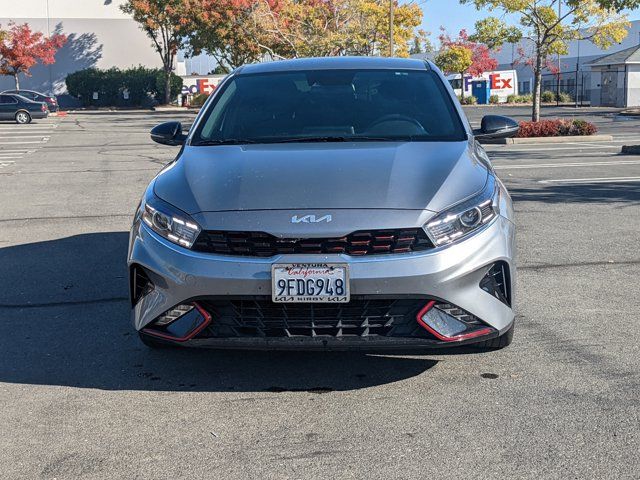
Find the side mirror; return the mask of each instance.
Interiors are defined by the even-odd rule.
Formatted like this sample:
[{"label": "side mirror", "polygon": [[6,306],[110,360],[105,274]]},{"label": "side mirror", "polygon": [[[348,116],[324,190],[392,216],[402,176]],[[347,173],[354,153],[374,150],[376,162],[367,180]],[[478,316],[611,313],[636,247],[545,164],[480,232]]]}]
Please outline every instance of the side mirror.
[{"label": "side mirror", "polygon": [[186,135],[182,133],[182,127],[181,122],[173,121],[160,124],[153,128],[150,133],[151,139],[160,144],[172,146],[178,146],[184,144],[187,137]]},{"label": "side mirror", "polygon": [[519,123],[509,117],[494,115],[486,115],[482,120],[480,129],[474,131],[474,135],[477,140],[489,140],[514,137],[519,132]]}]

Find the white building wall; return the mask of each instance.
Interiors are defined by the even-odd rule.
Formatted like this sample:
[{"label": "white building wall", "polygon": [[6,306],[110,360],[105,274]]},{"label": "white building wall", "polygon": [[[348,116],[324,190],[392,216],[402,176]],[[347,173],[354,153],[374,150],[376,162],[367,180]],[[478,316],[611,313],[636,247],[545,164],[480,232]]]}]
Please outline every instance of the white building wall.
[{"label": "white building wall", "polygon": [[[50,66],[38,65],[31,70],[32,77],[21,76],[20,80],[22,88],[46,92],[52,91],[58,94],[65,92],[64,80],[68,74],[88,67],[107,68],[113,67],[124,68],[141,65],[152,68],[161,67],[160,57],[152,47],[151,41],[140,29],[137,23],[120,11],[120,6],[125,0],[47,0],[26,0],[11,2],[7,0],[0,0],[0,24],[5,29],[10,21],[17,23],[28,23],[32,29],[40,31],[46,34],[57,32],[66,34],[69,39],[67,43],[56,55],[56,63]],[[11,77],[0,77],[0,90],[13,88],[14,82]]]},{"label": "white building wall", "polygon": [[628,73],[627,84],[627,107],[640,107],[640,64],[631,64],[627,66]]}]

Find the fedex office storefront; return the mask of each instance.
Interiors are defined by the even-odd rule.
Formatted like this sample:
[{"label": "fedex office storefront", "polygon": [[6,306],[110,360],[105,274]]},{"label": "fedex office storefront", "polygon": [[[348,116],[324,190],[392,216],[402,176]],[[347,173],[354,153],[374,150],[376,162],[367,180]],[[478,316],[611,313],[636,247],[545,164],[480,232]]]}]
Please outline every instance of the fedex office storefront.
[{"label": "fedex office storefront", "polygon": [[498,71],[486,72],[480,76],[476,77],[467,74],[463,80],[460,74],[446,76],[457,95],[461,95],[463,87],[465,97],[473,95],[481,99],[479,92],[486,93],[487,101],[482,103],[487,103],[490,96],[496,95],[501,103],[506,102],[509,95],[518,95],[518,87],[517,71],[513,70],[504,70]]}]

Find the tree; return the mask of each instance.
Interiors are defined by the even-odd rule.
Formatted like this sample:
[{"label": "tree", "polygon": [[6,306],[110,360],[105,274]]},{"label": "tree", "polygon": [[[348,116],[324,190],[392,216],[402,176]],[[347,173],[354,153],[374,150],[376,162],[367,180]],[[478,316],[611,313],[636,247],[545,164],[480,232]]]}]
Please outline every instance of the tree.
[{"label": "tree", "polygon": [[9,75],[14,77],[16,89],[20,89],[19,74],[30,76],[30,69],[39,62],[46,65],[55,63],[55,53],[67,42],[67,36],[60,34],[54,34],[48,38],[41,32],[33,32],[28,24],[19,24],[9,23],[9,30],[2,34],[0,40],[0,75]]},{"label": "tree", "polygon": [[520,61],[530,65],[534,73],[532,120],[539,121],[542,72],[551,62],[554,55],[566,55],[568,51],[568,42],[575,40],[589,40],[601,48],[606,48],[623,40],[628,32],[629,22],[621,10],[640,6],[640,0],[459,0],[463,4],[473,4],[479,9],[486,8],[500,11],[504,14],[518,16],[520,25],[517,30],[507,27],[502,20],[492,17],[476,24],[477,32],[473,38],[498,48],[505,43],[521,39],[527,43],[519,48]]},{"label": "tree", "polygon": [[131,15],[141,28],[153,42],[153,46],[160,56],[162,61],[164,74],[164,103],[171,103],[171,74],[174,68],[175,57],[179,49],[185,47],[185,39],[193,27],[187,18],[188,6],[186,0],[127,0],[120,8],[125,13]]},{"label": "tree", "polygon": [[[230,70],[249,62],[259,61],[265,55],[275,58],[290,58],[314,56],[353,55],[389,55],[389,0],[188,0],[188,21],[194,26],[188,40],[189,54],[197,54],[204,51],[214,56],[223,67]],[[418,42],[428,47],[427,35],[421,30],[416,30],[422,22],[422,10],[415,4],[395,4],[394,25],[393,33],[397,56],[408,56],[411,41],[416,37]]]},{"label": "tree", "polygon": [[187,12],[188,20],[193,26],[188,38],[187,47],[190,54],[199,54],[203,51],[213,56],[224,70],[230,71],[244,64],[259,61],[265,53],[271,53],[273,57],[277,57],[269,44],[269,35],[265,32],[261,31],[256,20],[257,11],[265,8],[278,12],[278,3],[274,0],[191,0],[188,4]]},{"label": "tree", "polygon": [[460,31],[457,38],[451,38],[443,29],[440,36],[441,50],[435,60],[439,68],[450,73],[460,73],[462,85],[461,90],[462,99],[464,98],[465,88],[465,75],[479,76],[487,71],[494,70],[497,66],[497,61],[491,57],[489,49],[486,45],[471,40],[465,29]]}]

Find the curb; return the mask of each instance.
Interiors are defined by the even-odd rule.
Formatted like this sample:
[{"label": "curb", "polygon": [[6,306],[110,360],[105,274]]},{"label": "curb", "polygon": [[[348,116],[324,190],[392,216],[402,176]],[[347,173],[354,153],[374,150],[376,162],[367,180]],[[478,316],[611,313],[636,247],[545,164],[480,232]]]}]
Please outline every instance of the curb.
[{"label": "curb", "polygon": [[613,136],[609,135],[592,135],[590,136],[574,136],[552,137],[520,138],[508,138],[504,139],[488,140],[481,143],[502,145],[523,144],[542,144],[588,142],[600,141],[599,142],[613,141]]}]

